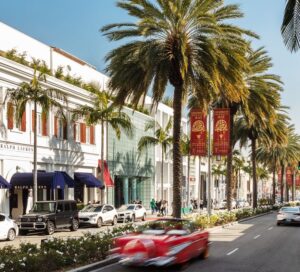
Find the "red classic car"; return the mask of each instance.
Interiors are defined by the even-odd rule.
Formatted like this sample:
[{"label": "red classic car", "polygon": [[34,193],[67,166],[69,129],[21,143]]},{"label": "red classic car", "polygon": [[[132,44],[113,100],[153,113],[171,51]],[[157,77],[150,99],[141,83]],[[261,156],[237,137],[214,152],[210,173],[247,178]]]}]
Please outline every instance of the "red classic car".
[{"label": "red classic car", "polygon": [[209,235],[207,231],[203,231],[196,228],[194,224],[190,220],[174,219],[159,219],[143,227],[142,231],[129,234],[128,235],[116,238],[113,242],[114,246],[110,253],[120,258],[119,262],[124,265],[133,266],[166,266],[183,264],[195,257],[207,258],[209,249],[208,239]]}]

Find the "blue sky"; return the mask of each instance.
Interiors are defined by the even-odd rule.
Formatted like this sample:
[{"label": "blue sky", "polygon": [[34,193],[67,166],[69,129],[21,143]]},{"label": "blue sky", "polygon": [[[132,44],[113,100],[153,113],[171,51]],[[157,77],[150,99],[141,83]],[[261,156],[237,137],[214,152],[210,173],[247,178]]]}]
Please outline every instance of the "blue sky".
[{"label": "blue sky", "polygon": [[[73,54],[95,66],[101,71],[105,68],[104,57],[111,49],[117,45],[109,43],[101,34],[98,30],[105,24],[128,21],[131,21],[130,17],[122,10],[116,7],[116,0],[53,0],[49,1],[33,0],[0,0],[0,21],[5,23],[47,44],[59,47]],[[290,107],[290,115],[298,133],[300,133],[300,105],[297,99],[299,95],[298,86],[300,86],[300,52],[292,54],[284,47],[280,33],[280,28],[285,4],[285,0],[225,0],[226,4],[238,3],[245,15],[244,18],[236,21],[237,24],[253,31],[260,35],[260,40],[254,42],[255,47],[264,46],[273,60],[274,66],[271,71],[281,76],[285,86],[285,90],[282,96],[283,100],[283,104]]]}]

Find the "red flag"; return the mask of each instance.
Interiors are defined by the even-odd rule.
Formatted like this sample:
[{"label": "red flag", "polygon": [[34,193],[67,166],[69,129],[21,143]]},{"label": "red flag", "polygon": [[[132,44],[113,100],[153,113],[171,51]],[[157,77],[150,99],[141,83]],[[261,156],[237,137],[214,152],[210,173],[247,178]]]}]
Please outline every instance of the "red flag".
[{"label": "red flag", "polygon": [[281,170],[282,169],[278,170],[278,184],[280,185],[281,184],[281,180],[282,176]]},{"label": "red flag", "polygon": [[295,178],[296,186],[296,187],[300,187],[300,174],[298,173],[297,173]]},{"label": "red flag", "polygon": [[191,155],[196,156],[206,156],[207,154],[207,142],[206,138],[207,132],[207,117],[205,113],[203,113],[203,111],[199,109],[192,109],[190,113],[190,125],[191,129],[190,144],[191,145],[190,150]]},{"label": "red flag", "polygon": [[291,167],[287,167],[286,170],[286,182],[288,186],[292,186],[293,184],[293,168]]},{"label": "red flag", "polygon": [[228,154],[230,150],[230,109],[229,109],[223,108],[225,109],[214,109],[214,122],[213,143],[213,155],[228,155]]}]

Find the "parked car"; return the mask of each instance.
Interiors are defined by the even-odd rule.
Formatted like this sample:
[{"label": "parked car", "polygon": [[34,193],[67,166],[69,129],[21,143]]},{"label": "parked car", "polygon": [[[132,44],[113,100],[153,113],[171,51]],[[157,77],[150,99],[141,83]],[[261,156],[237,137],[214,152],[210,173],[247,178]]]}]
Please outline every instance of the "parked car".
[{"label": "parked car", "polygon": [[11,219],[6,215],[2,213],[0,213],[0,240],[6,240],[13,241],[18,234],[19,230],[17,224]]},{"label": "parked car", "polygon": [[[219,209],[227,209],[227,201],[226,199],[221,202],[219,207],[221,208]],[[237,203],[233,198],[231,201],[231,205],[232,209],[235,209],[237,207]]]},{"label": "parked car", "polygon": [[92,204],[94,205],[89,205],[83,208],[79,213],[79,221],[80,225],[93,225],[98,227],[99,229],[102,225],[103,224],[110,223],[113,225],[117,224],[117,220],[118,214],[115,208],[111,205],[102,205]]},{"label": "parked car", "polygon": [[238,200],[236,206],[238,208],[245,208],[250,206],[248,201],[244,200]]},{"label": "parked car", "polygon": [[75,231],[78,229],[79,225],[78,212],[76,202],[71,200],[55,200],[53,201],[39,201],[35,203],[32,209],[29,213],[18,218],[18,223],[21,236],[22,235],[26,235],[30,231],[43,231],[47,234],[50,235],[54,233],[56,229],[63,228],[70,228],[70,230]]},{"label": "parked car", "polygon": [[159,267],[183,264],[195,257],[207,258],[209,251],[209,232],[198,229],[190,220],[174,219],[159,219],[148,225],[142,232],[129,234],[114,239],[113,243],[114,247],[110,252],[111,255],[118,257],[121,264],[131,266],[157,266]]},{"label": "parked car", "polygon": [[137,220],[135,219],[140,219],[143,221],[145,221],[146,217],[146,209],[140,204],[128,204],[126,205],[122,205],[118,210],[118,216],[117,220],[123,222],[127,222],[129,221],[134,222]]},{"label": "parked car", "polygon": [[300,207],[298,206],[294,207],[283,207],[278,211],[277,218],[277,225],[285,224],[300,223]]}]

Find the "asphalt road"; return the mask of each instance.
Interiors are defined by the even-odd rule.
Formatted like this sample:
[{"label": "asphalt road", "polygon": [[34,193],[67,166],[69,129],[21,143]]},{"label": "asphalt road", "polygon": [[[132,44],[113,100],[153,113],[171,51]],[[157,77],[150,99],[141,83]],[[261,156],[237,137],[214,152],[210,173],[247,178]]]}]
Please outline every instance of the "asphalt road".
[{"label": "asphalt road", "polygon": [[[199,272],[201,271],[214,272],[293,272],[300,271],[300,226],[276,226],[276,214],[275,213],[260,217],[238,224],[233,225],[225,229],[214,230],[210,236],[211,243],[210,250],[210,257],[206,260],[195,260],[189,263],[182,271],[191,272]],[[158,272],[169,271],[178,271],[178,269],[172,268],[167,269],[153,268],[146,269],[144,268],[127,268],[115,264],[93,271],[96,272],[124,272],[147,271]]]}]

